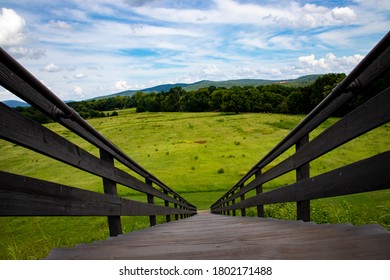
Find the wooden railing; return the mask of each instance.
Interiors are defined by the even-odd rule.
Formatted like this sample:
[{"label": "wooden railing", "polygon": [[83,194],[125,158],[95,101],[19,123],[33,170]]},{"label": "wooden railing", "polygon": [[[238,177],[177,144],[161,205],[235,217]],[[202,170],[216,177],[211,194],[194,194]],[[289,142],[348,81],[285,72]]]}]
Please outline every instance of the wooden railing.
[{"label": "wooden railing", "polygon": [[[41,111],[68,129],[95,146],[100,152],[99,158],[38,123],[24,117],[14,110],[0,102],[0,137],[6,140],[22,146],[102,178],[104,194],[85,190],[10,173],[0,171],[0,216],[107,216],[111,237],[122,233],[120,216],[149,216],[151,226],[156,225],[156,215],[164,215],[169,223],[172,214],[177,219],[196,214],[196,207],[190,203],[134,161],[90,125],[71,108],[67,105],[2,49],[0,47],[0,84],[5,88]],[[147,203],[127,199],[117,196],[117,183],[145,194],[147,198]],[[128,173],[115,166],[115,159],[128,168]],[[154,204],[154,198],[158,198],[164,201],[164,206]]]},{"label": "wooden railing", "polygon": [[[258,217],[264,217],[264,205],[288,202],[297,202],[297,220],[310,221],[310,200],[378,190],[390,188],[390,150],[382,153],[314,177],[310,177],[310,162],[346,143],[390,121],[390,77],[389,73],[390,63],[390,31],[340,84],[336,86],[328,96],[296,127],[227,192],[211,206],[211,212],[219,214],[236,215],[236,211],[240,209],[242,217],[246,215],[246,208],[256,207]],[[309,142],[309,134],[327,119],[346,102],[356,95],[363,93],[372,97],[365,103],[349,113]],[[296,175],[296,182],[263,193],[263,185],[295,169]],[[296,152],[274,166],[269,164],[295,145]],[[257,192],[251,197],[246,197],[250,191]],[[380,81],[380,86],[372,86],[376,81]],[[380,88],[377,92],[373,92],[375,88]],[[389,134],[382,137],[390,137]]]}]

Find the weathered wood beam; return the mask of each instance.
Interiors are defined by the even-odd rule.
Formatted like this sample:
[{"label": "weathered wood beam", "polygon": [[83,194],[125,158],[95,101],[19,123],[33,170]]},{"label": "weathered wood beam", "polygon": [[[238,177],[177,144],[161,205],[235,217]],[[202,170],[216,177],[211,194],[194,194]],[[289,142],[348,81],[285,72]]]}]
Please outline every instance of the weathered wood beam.
[{"label": "weathered wood beam", "polygon": [[373,191],[386,189],[390,189],[390,151],[380,154],[334,170],[311,178],[305,179],[296,183],[266,192],[247,199],[234,205],[213,209],[213,211],[222,211],[238,209],[261,205],[278,203],[310,200]]},{"label": "weathered wood beam", "polygon": [[339,121],[330,127],[315,138],[290,157],[286,159],[256,178],[242,189],[222,202],[230,201],[253,189],[257,186],[265,183],[271,180],[297,168],[315,159],[328,152],[353,139],[390,121],[390,87],[383,91],[347,115]]},{"label": "weathered wood beam", "polygon": [[[301,220],[305,222],[309,222],[310,220],[310,200],[306,200],[302,201],[298,201],[296,202],[297,206],[297,220]],[[296,178],[297,182],[306,179],[310,177],[310,166],[309,162],[299,166],[296,170]],[[297,152],[302,149],[305,145],[309,143],[309,135],[306,135],[296,143],[296,150]]]},{"label": "weathered wood beam", "polygon": [[[182,197],[155,177],[129,157],[115,145],[102,135],[87,122],[78,115],[79,114],[62,101],[49,89],[13,58],[4,50],[0,46],[0,85],[27,102],[67,128],[97,147],[106,151],[112,155],[117,160],[138,174],[145,178],[149,178],[163,189],[182,198]],[[195,207],[183,199],[188,205],[195,209]]]},{"label": "weathered wood beam", "polygon": [[177,201],[134,177],[129,174],[98,158],[69,141],[37,123],[22,116],[17,112],[0,102],[0,137],[6,140],[20,145],[75,167],[93,174],[116,182],[123,185],[144,193],[150,194],[173,203],[177,203],[186,207],[186,204],[180,201]]},{"label": "weathered wood beam", "polygon": [[114,195],[102,194],[50,182],[0,171],[0,216],[138,216],[159,215],[190,214],[194,211],[182,210],[140,202],[119,197]]}]

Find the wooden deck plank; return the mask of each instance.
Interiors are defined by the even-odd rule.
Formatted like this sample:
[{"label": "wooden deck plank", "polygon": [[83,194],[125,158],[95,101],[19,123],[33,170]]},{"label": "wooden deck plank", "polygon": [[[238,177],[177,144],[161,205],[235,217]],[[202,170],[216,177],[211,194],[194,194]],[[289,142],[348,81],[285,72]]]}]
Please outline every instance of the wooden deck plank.
[{"label": "wooden deck plank", "polygon": [[78,245],[73,248],[60,248],[52,250],[46,259],[390,259],[390,233],[379,225],[353,226],[349,224],[331,225],[318,225],[311,223],[304,223],[297,221],[288,221],[257,218],[223,216],[202,212],[198,215],[182,220],[163,224],[133,232],[103,241]]}]

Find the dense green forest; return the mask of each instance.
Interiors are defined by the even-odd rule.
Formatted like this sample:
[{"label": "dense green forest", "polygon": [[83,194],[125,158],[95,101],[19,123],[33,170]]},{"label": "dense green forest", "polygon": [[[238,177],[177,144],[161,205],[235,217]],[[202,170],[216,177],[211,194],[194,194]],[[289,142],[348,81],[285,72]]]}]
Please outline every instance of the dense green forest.
[{"label": "dense green forest", "polygon": [[[146,93],[138,92],[131,96],[119,96],[103,99],[67,103],[73,108],[85,119],[91,118],[113,116],[117,114],[115,110],[137,107],[137,112],[197,112],[216,111],[232,113],[257,112],[293,114],[307,114],[340,82],[345,78],[346,74],[340,74],[330,73],[322,76],[316,79],[314,83],[303,87],[296,87],[286,86],[282,84],[273,84],[256,86],[235,86],[227,88],[211,86],[192,91],[186,91],[180,87],[171,88],[169,91]],[[41,123],[49,122],[51,120],[34,108],[30,107],[25,108],[19,107],[16,109],[26,116],[32,118]],[[342,110],[336,113],[341,115],[360,104],[362,100],[357,99]],[[107,111],[114,111],[108,114]],[[364,96],[359,99],[365,99]]]},{"label": "dense green forest", "polygon": [[213,86],[188,92],[179,87],[173,88],[166,92],[144,94],[140,92],[135,94],[133,97],[137,106],[137,112],[142,112],[146,111],[153,112],[196,112],[215,111],[239,113],[244,112],[257,112],[293,114],[308,113],[330,92],[332,88],[344,78],[346,74],[328,74],[318,78],[312,85],[304,87],[291,87],[280,84],[275,84],[255,86],[243,86],[245,87],[234,86],[230,88],[217,88]]}]

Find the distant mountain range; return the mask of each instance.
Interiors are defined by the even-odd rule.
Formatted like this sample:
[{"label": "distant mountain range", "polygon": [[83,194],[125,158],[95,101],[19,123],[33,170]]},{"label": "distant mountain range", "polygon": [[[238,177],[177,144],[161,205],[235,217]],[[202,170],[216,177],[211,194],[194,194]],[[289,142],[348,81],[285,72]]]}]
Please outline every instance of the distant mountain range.
[{"label": "distant mountain range", "polygon": [[204,80],[197,82],[189,84],[183,83],[169,84],[165,84],[143,89],[137,90],[128,90],[108,95],[92,98],[89,100],[96,99],[101,99],[113,97],[118,96],[131,96],[138,92],[148,93],[153,92],[157,92],[168,91],[172,88],[176,87],[180,87],[187,91],[192,91],[211,86],[220,87],[230,88],[234,86],[255,86],[271,84],[283,84],[287,86],[304,86],[313,83],[316,79],[322,75],[315,74],[313,75],[308,75],[300,77],[295,79],[279,80],[251,79],[243,79],[220,81],[216,81]]},{"label": "distant mountain range", "polygon": [[[312,83],[319,77],[323,75],[308,75],[300,77],[296,79],[278,80],[252,79],[243,79],[220,81],[213,81],[205,80],[189,84],[185,83],[165,84],[139,90],[128,90],[112,94],[91,98],[88,100],[94,100],[102,99],[119,96],[131,96],[138,92],[148,93],[153,92],[159,92],[168,91],[172,88],[177,87],[181,87],[187,91],[192,91],[197,90],[201,88],[206,88],[210,86],[230,88],[234,86],[255,86],[271,84],[282,84],[288,86],[304,86]],[[2,101],[3,103],[10,107],[26,107],[31,106],[24,102],[13,100]]]},{"label": "distant mountain range", "polygon": [[7,101],[2,101],[4,104],[12,108],[19,107],[28,107],[31,105],[29,104],[21,101],[13,100],[5,100]]},{"label": "distant mountain range", "polygon": [[[21,107],[30,107],[31,105],[25,102],[16,100],[7,100],[3,101],[0,101],[3,103],[8,106],[12,108]],[[64,102],[66,103],[73,102],[72,100],[65,100]]]}]

